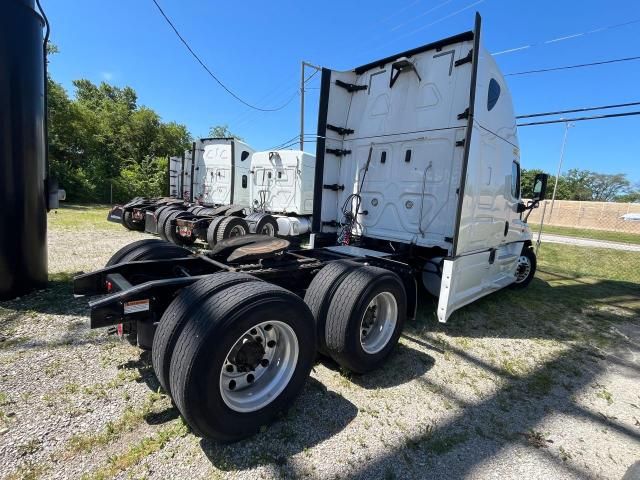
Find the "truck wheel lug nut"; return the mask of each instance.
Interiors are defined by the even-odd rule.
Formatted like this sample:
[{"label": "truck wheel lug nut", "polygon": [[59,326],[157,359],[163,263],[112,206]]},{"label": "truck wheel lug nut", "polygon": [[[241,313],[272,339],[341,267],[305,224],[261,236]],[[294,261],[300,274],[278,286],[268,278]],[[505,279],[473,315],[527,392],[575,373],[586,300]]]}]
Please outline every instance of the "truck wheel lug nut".
[{"label": "truck wheel lug nut", "polygon": [[250,375],[247,375],[246,379],[248,383],[253,383],[253,382],[255,378],[253,374],[248,374]]},{"label": "truck wheel lug nut", "polygon": [[275,340],[270,340],[267,344],[268,347],[271,348],[275,347],[276,343]]},{"label": "truck wheel lug nut", "polygon": [[228,385],[230,390],[234,390],[236,386],[236,382],[235,380],[231,380]]},{"label": "truck wheel lug nut", "polygon": [[260,363],[262,367],[267,367],[269,364],[269,360],[265,358],[263,359],[262,359]]},{"label": "truck wheel lug nut", "polygon": [[264,326],[264,330],[266,331],[270,331],[272,329],[272,325],[268,324]]},{"label": "truck wheel lug nut", "polygon": [[226,371],[229,372],[233,372],[234,370],[234,369],[233,365],[227,365],[226,367]]},{"label": "truck wheel lug nut", "polygon": [[257,330],[254,328],[255,329],[251,329],[250,333],[252,334],[250,335],[255,335],[257,334]]}]

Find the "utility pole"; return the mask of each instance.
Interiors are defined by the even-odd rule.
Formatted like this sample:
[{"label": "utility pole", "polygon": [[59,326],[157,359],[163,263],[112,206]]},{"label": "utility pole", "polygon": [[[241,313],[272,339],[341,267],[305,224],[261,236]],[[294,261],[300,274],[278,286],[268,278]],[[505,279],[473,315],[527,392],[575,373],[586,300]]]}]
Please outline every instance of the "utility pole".
[{"label": "utility pole", "polygon": [[559,179],[563,162],[566,144],[568,133],[568,129],[576,125],[572,123],[565,122],[565,130],[561,150],[560,158],[552,196],[549,218],[551,218],[553,211],[556,195]]},{"label": "utility pole", "polygon": [[301,102],[300,111],[300,134],[299,138],[300,150],[303,151],[304,149],[304,118],[305,96],[305,62],[303,61],[301,62],[300,95]]},{"label": "utility pole", "polygon": [[307,79],[305,79],[306,68],[308,67],[313,69],[317,71],[321,71],[321,67],[302,61],[301,64],[300,91],[301,104],[300,105],[300,130],[299,141],[300,151],[304,150],[304,126],[305,104],[305,85],[307,81],[311,78],[311,76]]}]

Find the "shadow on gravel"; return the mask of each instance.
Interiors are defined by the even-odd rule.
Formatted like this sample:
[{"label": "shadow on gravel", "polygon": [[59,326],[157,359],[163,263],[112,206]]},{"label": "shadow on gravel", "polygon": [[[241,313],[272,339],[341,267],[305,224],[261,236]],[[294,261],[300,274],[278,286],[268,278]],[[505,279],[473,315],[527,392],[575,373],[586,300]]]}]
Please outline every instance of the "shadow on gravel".
[{"label": "shadow on gravel", "polygon": [[574,452],[573,461],[562,447],[540,431],[540,425],[549,415],[560,414],[580,418],[591,423],[594,430],[609,430],[633,442],[640,442],[640,431],[629,427],[629,419],[618,419],[597,411],[590,411],[575,402],[574,396],[584,391],[604,388],[597,381],[609,364],[613,363],[638,372],[638,365],[618,356],[615,351],[640,351],[637,340],[628,336],[611,334],[618,326],[626,326],[640,318],[640,292],[637,285],[616,281],[586,281],[545,274],[545,280],[536,279],[526,291],[501,291],[457,312],[444,327],[434,322],[435,312],[422,306],[421,320],[406,327],[404,339],[432,349],[432,338],[421,335],[441,331],[453,337],[547,339],[561,341],[568,349],[524,375],[513,375],[485,361],[481,354],[473,353],[445,342],[445,350],[501,378],[500,387],[496,393],[471,403],[459,397],[454,384],[442,386],[431,385],[428,376],[416,379],[436,394],[455,402],[461,407],[457,414],[408,439],[399,447],[393,447],[365,464],[354,474],[353,478],[460,478],[472,476],[482,464],[501,454],[502,450],[515,445],[532,449],[565,474],[582,478],[603,475],[601,471],[588,469]]},{"label": "shadow on gravel", "polygon": [[58,315],[67,315],[86,316],[88,312],[88,298],[79,297],[75,298],[73,295],[72,274],[63,273],[51,275],[46,289],[34,291],[21,297],[8,301],[0,302],[0,307],[21,312],[31,312]]},{"label": "shadow on gravel", "polygon": [[211,463],[217,468],[225,471],[250,469],[260,465],[273,464],[286,467],[290,457],[314,446],[335,435],[346,427],[356,416],[358,412],[357,407],[340,395],[327,389],[324,385],[313,378],[309,378],[301,395],[288,412],[262,432],[248,439],[230,444],[224,444],[205,439],[200,440],[201,448]]},{"label": "shadow on gravel", "polygon": [[407,383],[427,373],[434,366],[435,361],[433,357],[409,346],[399,344],[381,368],[365,374],[359,375],[344,371],[333,359],[322,356],[319,357],[319,362],[327,368],[331,370],[339,373],[351,382],[365,389],[382,389],[394,387]]}]

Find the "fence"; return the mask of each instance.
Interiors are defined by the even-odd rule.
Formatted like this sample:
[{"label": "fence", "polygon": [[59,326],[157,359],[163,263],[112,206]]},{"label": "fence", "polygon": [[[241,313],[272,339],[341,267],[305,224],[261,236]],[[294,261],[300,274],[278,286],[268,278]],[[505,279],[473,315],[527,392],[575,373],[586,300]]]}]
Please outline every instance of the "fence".
[{"label": "fence", "polygon": [[[556,200],[551,212],[551,201],[548,202],[544,219],[545,225],[595,230],[602,230],[640,234],[640,203],[626,203]],[[541,203],[540,208],[533,210],[528,220],[530,224],[540,224],[544,206]],[[637,214],[636,220],[631,219],[627,214]]]}]

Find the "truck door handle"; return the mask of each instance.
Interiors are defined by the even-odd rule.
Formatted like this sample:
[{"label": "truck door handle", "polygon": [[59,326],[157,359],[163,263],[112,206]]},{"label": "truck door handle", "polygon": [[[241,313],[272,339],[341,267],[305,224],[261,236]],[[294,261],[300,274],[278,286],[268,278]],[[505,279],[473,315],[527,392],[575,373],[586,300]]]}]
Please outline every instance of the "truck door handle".
[{"label": "truck door handle", "polygon": [[509,223],[507,220],[505,223],[504,236],[507,236],[509,228]]}]

